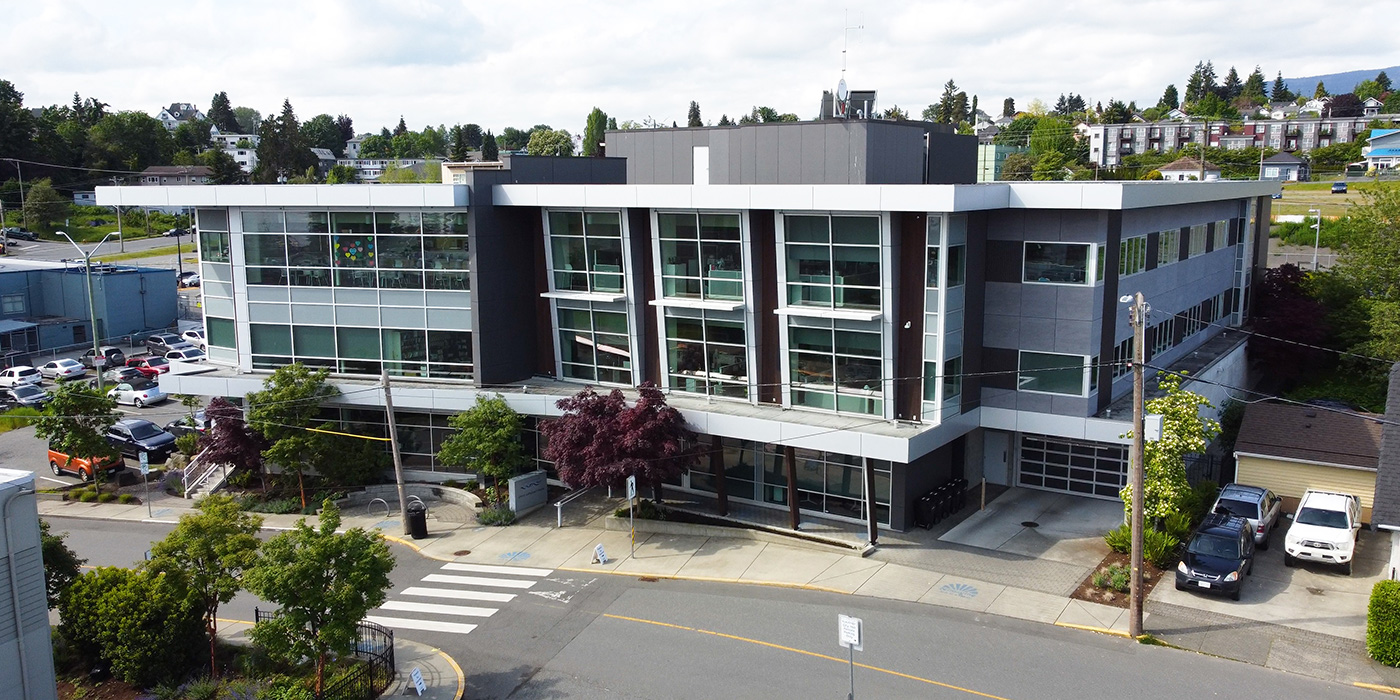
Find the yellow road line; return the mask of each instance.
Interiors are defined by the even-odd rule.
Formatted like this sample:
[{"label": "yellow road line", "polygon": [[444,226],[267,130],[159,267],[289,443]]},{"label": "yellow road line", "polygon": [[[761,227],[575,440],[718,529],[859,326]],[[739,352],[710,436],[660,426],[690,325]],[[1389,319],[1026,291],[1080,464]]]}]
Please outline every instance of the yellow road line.
[{"label": "yellow road line", "polygon": [[415,543],[411,540],[392,535],[388,535],[381,532],[381,536],[385,540],[399,544],[409,548],[421,556],[439,561],[452,562],[456,561],[456,557],[447,557],[441,556],[424,551],[422,547]]},{"label": "yellow road line", "polygon": [[256,624],[251,621],[232,619],[216,618],[216,622],[221,623],[242,624],[252,626]]},{"label": "yellow road line", "polygon": [[1385,693],[1400,695],[1400,688],[1389,686],[1358,682],[1354,682],[1353,686]]},{"label": "yellow road line", "polygon": [[807,590],[835,593],[845,595],[851,595],[852,591],[837,589],[818,585],[789,582],[741,579],[731,578],[662,574],[653,573],[566,567],[555,567],[555,571],[566,571],[579,573],[608,574],[623,576],[673,580],[754,585]]},{"label": "yellow road line", "polygon": [[1124,638],[1131,638],[1128,632],[1101,627],[1091,626],[1055,621],[1053,625],[1069,628],[1087,631],[1116,636]]},{"label": "yellow road line", "polygon": [[434,648],[434,651],[438,654],[451,666],[455,673],[457,678],[457,691],[453,698],[464,698],[466,689],[465,680],[465,675],[462,669],[452,657],[441,650]]},{"label": "yellow road line", "polygon": [[[604,613],[603,617],[705,634],[716,637],[749,643],[761,646],[843,664],[850,664],[849,660],[837,657],[730,634],[640,618]],[[924,683],[994,700],[1007,700],[1006,698],[958,686],[871,665],[862,663],[854,663],[856,667]]]}]

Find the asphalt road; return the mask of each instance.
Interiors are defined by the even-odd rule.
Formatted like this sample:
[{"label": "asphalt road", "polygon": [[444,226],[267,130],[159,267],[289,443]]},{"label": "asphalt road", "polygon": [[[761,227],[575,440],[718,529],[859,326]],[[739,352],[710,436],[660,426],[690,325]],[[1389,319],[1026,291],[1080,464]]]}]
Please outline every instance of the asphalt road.
[{"label": "asphalt road", "polygon": [[[955,609],[811,591],[702,582],[639,579],[605,574],[535,570],[536,586],[495,607],[466,633],[400,629],[399,636],[442,648],[459,662],[468,677],[468,698],[709,698],[840,697],[850,691],[851,671],[846,650],[837,646],[837,614],[852,615],[863,619],[864,649],[855,653],[856,697],[1064,699],[1126,694],[1154,697],[1227,697],[1238,700],[1302,697],[1325,699],[1375,697],[1369,691],[1183,651],[1134,643],[1123,639]],[[133,565],[172,526],[152,523],[114,525],[108,522],[55,518],[51,524],[90,565]],[[391,546],[398,561],[389,600],[403,600],[405,590],[444,573],[444,563],[422,558],[397,544]],[[257,600],[244,592],[220,611],[222,619],[251,620]]]},{"label": "asphalt road", "polygon": [[[28,259],[53,261],[78,257],[77,252],[67,241],[56,241],[43,240],[35,242],[12,241],[10,254],[15,257]],[[176,239],[172,237],[153,236],[155,237],[128,240],[123,244],[114,237],[108,240],[99,250],[95,259],[101,259],[103,254],[112,254],[124,251],[130,253],[174,245]],[[192,250],[195,244],[190,235],[180,237],[181,246],[188,245]],[[84,250],[92,250],[93,243],[79,243]]]}]

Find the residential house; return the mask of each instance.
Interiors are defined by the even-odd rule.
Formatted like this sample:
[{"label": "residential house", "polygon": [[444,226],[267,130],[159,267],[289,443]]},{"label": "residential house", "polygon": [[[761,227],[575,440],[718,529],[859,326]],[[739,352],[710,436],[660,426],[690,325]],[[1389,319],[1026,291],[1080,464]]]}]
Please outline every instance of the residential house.
[{"label": "residential house", "polygon": [[345,158],[354,160],[360,158],[360,149],[363,142],[367,135],[360,135],[346,141],[345,150]]},{"label": "residential house", "polygon": [[1179,108],[1171,108],[1165,115],[1165,119],[1173,121],[1188,121],[1191,117],[1186,112]]},{"label": "residential house", "polygon": [[161,121],[167,130],[172,132],[182,123],[197,119],[208,119],[196,106],[189,103],[172,103],[171,105],[160,110],[157,119]]},{"label": "residential house", "polygon": [[1368,170],[1380,170],[1393,169],[1400,165],[1400,129],[1377,129],[1372,131],[1368,141],[1368,145],[1361,150]]},{"label": "residential house", "polygon": [[1221,173],[1220,167],[1206,161],[1203,168],[1200,158],[1182,157],[1171,163],[1156,168],[1161,174],[1163,180],[1174,181],[1184,181],[1201,180],[1204,173],[1204,180],[1209,181],[1219,180]]},{"label": "residential house", "polygon": [[427,170],[424,166],[431,161],[420,158],[405,159],[383,158],[365,159],[349,157],[336,160],[333,164],[348,166],[356,170],[358,181],[366,183],[374,183],[389,168],[410,169],[420,175],[426,174]]},{"label": "residential house", "polygon": [[1363,116],[1369,118],[1375,117],[1382,113],[1384,106],[1384,102],[1376,97],[1368,97],[1362,102]]},{"label": "residential house", "polygon": [[1290,153],[1282,152],[1264,159],[1261,163],[1259,176],[1261,180],[1278,180],[1294,182],[1303,182],[1309,180],[1309,162]]},{"label": "residential house", "polygon": [[1029,149],[1025,147],[1000,145],[988,142],[980,142],[980,136],[977,151],[977,182],[992,182],[1002,179],[1002,166],[1007,157],[1015,153],[1026,153]]},{"label": "residential house", "polygon": [[73,203],[77,205],[86,205],[90,206],[96,204],[96,196],[95,191],[89,191],[74,191],[72,195]]},{"label": "residential house", "polygon": [[328,369],[342,396],[326,403],[323,417],[382,435],[388,423],[376,389],[382,370],[396,378],[394,401],[405,468],[412,479],[463,479],[461,468],[437,461],[434,446],[450,431],[445,418],[497,393],[528,418],[522,437],[534,463],[548,472],[538,425],[560,414],[555,402],[588,387],[617,388],[633,399],[642,381],[660,385],[706,449],[702,461],[668,486],[709,500],[722,513],[732,504],[782,513],[792,527],[812,518],[903,530],[913,526],[918,499],[941,485],[990,482],[1116,501],[1127,478],[1128,412],[1110,407],[1131,394],[1132,330],[1119,297],[1142,290],[1154,306],[1145,353],[1162,368],[1192,361],[1193,377],[1233,386],[1243,383],[1244,335],[1227,330],[1244,322],[1265,257],[1270,201],[1278,183],[1028,182],[976,184],[976,138],[923,122],[829,121],[607,132],[607,158],[513,157],[507,170],[465,170],[459,183],[357,187],[315,185],[98,188],[102,204],[183,203],[197,208],[209,359],[206,373],[161,376],[167,392],[237,396],[258,388],[272,370],[294,361]]},{"label": "residential house", "polygon": [[330,169],[337,164],[337,159],[333,152],[329,149],[314,147],[310,149],[316,156],[318,160],[317,171],[323,177]]},{"label": "residential house", "polygon": [[1193,120],[1185,122],[1161,121],[1145,124],[1094,124],[1087,127],[1090,149],[1090,160],[1102,167],[1112,167],[1121,164],[1123,156],[1148,152],[1163,153],[1204,143],[1209,147],[1236,149],[1256,147],[1304,154],[1318,147],[1353,141],[1359,133],[1367,129],[1368,119],[1363,117],[1308,117],[1290,119],[1248,120],[1235,124],[1218,121]]},{"label": "residential house", "polygon": [[1363,521],[1370,522],[1375,492],[1382,431],[1381,416],[1351,412],[1320,406],[1268,402],[1247,405],[1235,445],[1236,481],[1270,489],[1283,498],[1285,512],[1294,511],[1306,489],[1317,489],[1358,495],[1363,508]]},{"label": "residential house", "polygon": [[139,177],[139,181],[142,186],[179,186],[202,185],[207,184],[213,171],[207,166],[195,166],[179,165],[177,166],[151,166],[142,171]]}]

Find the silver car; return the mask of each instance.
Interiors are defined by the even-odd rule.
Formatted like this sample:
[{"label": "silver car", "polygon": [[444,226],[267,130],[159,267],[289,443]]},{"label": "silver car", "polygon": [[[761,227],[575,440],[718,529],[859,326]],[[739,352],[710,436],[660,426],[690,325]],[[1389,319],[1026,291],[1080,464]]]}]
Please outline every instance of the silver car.
[{"label": "silver car", "polygon": [[122,383],[108,391],[107,396],[114,399],[119,404],[127,404],[139,408],[164,401],[169,397],[153,382],[137,385],[129,383]]},{"label": "silver car", "polygon": [[1277,525],[1281,516],[1281,498],[1266,488],[1231,483],[1223,487],[1215,503],[1212,507],[1212,512],[1220,512],[1244,518],[1248,521],[1257,547],[1262,550],[1267,549],[1272,531]]}]

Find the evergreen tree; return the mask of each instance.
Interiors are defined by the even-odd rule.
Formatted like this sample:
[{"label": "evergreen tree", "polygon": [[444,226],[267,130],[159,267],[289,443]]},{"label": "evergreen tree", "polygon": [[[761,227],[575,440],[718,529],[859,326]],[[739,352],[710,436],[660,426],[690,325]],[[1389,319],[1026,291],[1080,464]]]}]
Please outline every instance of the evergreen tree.
[{"label": "evergreen tree", "polygon": [[400,120],[392,133],[392,136],[396,137],[409,132],[402,114]]},{"label": "evergreen tree", "polygon": [[478,124],[470,123],[463,126],[464,136],[467,144],[470,148],[479,149],[482,147],[483,137],[482,129]]},{"label": "evergreen tree", "polygon": [[319,163],[306,141],[289,100],[285,100],[280,116],[265,119],[259,129],[260,141],[257,153],[259,162],[254,174],[254,181],[261,183],[277,183],[281,176],[290,177],[304,172],[309,168],[315,168]]},{"label": "evergreen tree", "polygon": [[960,123],[969,121],[968,98],[965,92],[959,91],[954,99],[952,120],[950,123],[955,125]]},{"label": "evergreen tree", "polygon": [[1219,89],[1216,82],[1217,77],[1212,61],[1206,61],[1202,74],[1202,78],[1203,92],[1202,97],[1208,93],[1218,93]]},{"label": "evergreen tree", "polygon": [[227,134],[240,133],[238,122],[226,92],[221,91],[213,96],[207,116],[208,120],[223,133]]},{"label": "evergreen tree", "polygon": [[356,136],[354,129],[353,120],[348,116],[343,114],[336,117],[335,122],[337,129],[339,130],[342,143],[347,142]]},{"label": "evergreen tree", "polygon": [[1067,102],[1067,106],[1069,110],[1069,114],[1073,114],[1086,111],[1087,106],[1083,96],[1071,93]]},{"label": "evergreen tree", "polygon": [[1293,100],[1295,96],[1288,88],[1282,76],[1281,71],[1279,71],[1273,84],[1270,95],[1271,100],[1277,102],[1284,102]]},{"label": "evergreen tree", "polygon": [[1177,89],[1174,84],[1169,84],[1165,89],[1163,94],[1157,106],[1164,111],[1178,108],[1180,107]]},{"label": "evergreen tree", "polygon": [[1374,81],[1381,86],[1383,92],[1391,91],[1392,86],[1391,80],[1388,76],[1385,71],[1380,71]]},{"label": "evergreen tree", "polygon": [[950,78],[945,85],[937,107],[935,116],[938,123],[949,124],[956,124],[954,109],[955,103],[957,97],[958,89],[954,81]]},{"label": "evergreen tree", "polygon": [[[701,116],[700,108],[697,101],[691,101],[688,110],[687,127],[691,128],[704,126]],[[590,155],[587,151],[585,146],[585,155]]]},{"label": "evergreen tree", "polygon": [[1058,116],[1064,116],[1069,113],[1068,102],[1065,94],[1061,93],[1052,111]]},{"label": "evergreen tree", "polygon": [[1266,87],[1265,79],[1258,65],[1245,81],[1240,95],[1255,103],[1261,103],[1267,100],[1265,93]]},{"label": "evergreen tree", "polygon": [[718,126],[731,126],[732,123],[726,114],[722,114],[721,118],[718,123]]},{"label": "evergreen tree", "polygon": [[977,119],[978,105],[978,96],[974,94],[972,97],[969,112],[969,117],[968,121],[971,123],[975,123]]},{"label": "evergreen tree", "polygon": [[452,143],[450,151],[450,157],[453,162],[464,162],[468,160],[469,153],[469,148],[467,144],[465,129],[462,125],[455,125],[451,130]]},{"label": "evergreen tree", "polygon": [[1243,84],[1235,68],[1231,66],[1224,81],[1220,87],[1220,95],[1227,101],[1232,100],[1241,95],[1243,88]]},{"label": "evergreen tree", "polygon": [[488,129],[483,138],[482,149],[482,161],[494,162],[499,160],[499,154],[496,139],[492,132]]},{"label": "evergreen tree", "polygon": [[1328,92],[1323,81],[1318,81],[1314,94],[1314,99],[1318,99],[1329,96]]},{"label": "evergreen tree", "polygon": [[1189,103],[1197,101],[1203,96],[1204,88],[1204,82],[1203,78],[1204,62],[1198,62],[1187,82],[1184,95],[1185,101]]},{"label": "evergreen tree", "polygon": [[1008,97],[1003,100],[1002,116],[1011,117],[1015,115],[1016,111],[1014,98]]},{"label": "evergreen tree", "polygon": [[[605,132],[608,116],[600,108],[594,107],[587,117],[583,138],[582,155],[588,157],[603,155],[602,145],[605,139]],[[694,120],[699,120],[698,105],[692,101],[691,106]]]},{"label": "evergreen tree", "polygon": [[222,185],[231,184],[242,184],[246,176],[237,162],[230,154],[223,150],[218,148],[209,150],[199,156],[202,163],[211,168],[210,183]]},{"label": "evergreen tree", "polygon": [[606,130],[611,131],[618,130],[618,124],[616,118],[609,116],[607,123]]}]

